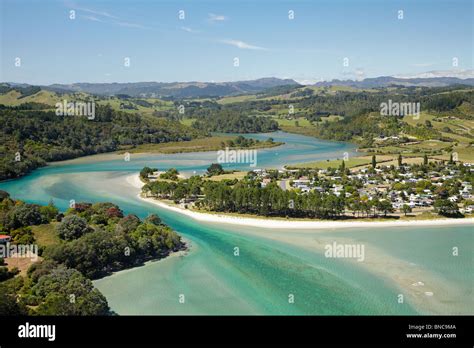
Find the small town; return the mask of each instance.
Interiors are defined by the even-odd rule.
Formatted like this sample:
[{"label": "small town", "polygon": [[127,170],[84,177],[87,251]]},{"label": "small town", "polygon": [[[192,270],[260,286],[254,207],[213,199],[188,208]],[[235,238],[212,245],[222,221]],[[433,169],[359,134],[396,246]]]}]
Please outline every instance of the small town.
[{"label": "small town", "polygon": [[[344,196],[349,209],[356,206],[358,202],[366,202],[370,205],[386,201],[391,204],[392,209],[387,209],[387,212],[396,213],[410,213],[418,215],[424,212],[437,211],[445,215],[472,214],[474,207],[474,199],[472,188],[472,181],[474,177],[474,165],[467,163],[458,165],[454,163],[446,165],[442,163],[430,163],[430,167],[404,164],[397,168],[393,166],[378,166],[374,168],[367,167],[353,170],[341,168],[335,169],[303,170],[305,169],[278,170],[279,185],[283,189],[292,189],[303,194],[312,191],[316,191],[322,194],[333,194],[338,197]],[[258,169],[253,171],[261,181],[262,188],[272,181],[275,174],[271,171]],[[439,203],[435,207],[435,202]]]},{"label": "small town", "polygon": [[[244,186],[254,189],[250,195],[262,197],[255,193],[255,189],[282,191],[290,210],[314,210],[303,204],[295,204],[295,197],[305,198],[315,194],[322,203],[331,201],[336,203],[327,203],[330,211],[334,206],[335,214],[320,214],[316,217],[332,218],[371,217],[434,217],[439,215],[447,217],[460,217],[473,212],[474,200],[472,189],[474,166],[469,163],[457,163],[453,161],[428,161],[427,157],[423,164],[404,164],[402,158],[399,166],[377,165],[375,155],[372,166],[350,169],[345,167],[345,162],[341,161],[339,168],[315,169],[255,169],[246,173],[242,172],[225,172],[219,164],[213,164],[202,177],[194,176],[188,179],[179,179],[177,170],[173,169],[163,173],[150,171],[145,176],[149,184],[144,187],[145,196],[174,201],[184,209],[193,208],[233,212],[241,212],[241,208],[236,207],[240,201],[234,191]],[[275,193],[257,206],[268,205],[269,209],[249,209],[259,215],[284,215],[288,213],[272,212],[273,206],[281,206],[281,201]],[[234,202],[232,208],[225,208],[223,201]],[[213,198],[218,196],[221,203],[209,203]],[[219,190],[220,184],[224,185],[220,194],[214,195]]]}]

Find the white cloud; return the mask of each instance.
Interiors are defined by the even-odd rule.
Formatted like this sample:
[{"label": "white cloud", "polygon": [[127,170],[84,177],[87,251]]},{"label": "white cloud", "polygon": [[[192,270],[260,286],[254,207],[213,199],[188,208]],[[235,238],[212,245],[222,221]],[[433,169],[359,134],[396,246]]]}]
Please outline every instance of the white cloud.
[{"label": "white cloud", "polygon": [[358,68],[353,71],[343,71],[342,74],[344,76],[352,77],[354,79],[358,81],[365,79],[366,75],[365,71],[361,68]]},{"label": "white cloud", "polygon": [[302,85],[313,85],[319,82],[325,81],[322,79],[310,79],[312,78],[307,79],[303,78],[304,79],[295,78],[293,80]]},{"label": "white cloud", "polygon": [[119,18],[107,12],[93,10],[88,8],[85,8],[77,7],[74,9],[86,12],[99,16],[107,17],[108,18],[117,19]]},{"label": "white cloud", "polygon": [[108,24],[117,25],[123,27],[135,28],[142,29],[150,29],[143,25],[126,21],[120,18],[105,11],[101,11],[89,8],[77,6],[75,3],[66,1],[65,5],[78,11],[83,13],[80,17],[86,20],[98,22]]},{"label": "white cloud", "polygon": [[234,46],[241,49],[258,50],[266,50],[266,48],[253,45],[249,44],[239,40],[222,40],[219,42],[229,45]]},{"label": "white cloud", "polygon": [[394,75],[394,77],[401,78],[425,78],[448,77],[456,77],[461,79],[474,78],[474,70],[470,69],[453,69],[451,70],[441,70],[431,71],[420,73],[404,74]]},{"label": "white cloud", "polygon": [[219,15],[211,13],[209,13],[208,16],[208,20],[212,22],[225,21],[229,18],[223,15]]},{"label": "white cloud", "polygon": [[83,18],[87,20],[99,22],[105,23],[105,22],[96,17],[92,16],[80,16]]},{"label": "white cloud", "polygon": [[80,11],[88,13],[94,15],[89,17],[93,18],[102,17],[106,17],[112,19],[120,19],[114,15],[110,14],[109,12],[97,10],[88,7],[84,7],[77,5],[75,1],[70,0],[66,0],[65,2],[64,0],[64,5],[69,8]]},{"label": "white cloud", "polygon": [[188,27],[182,26],[184,27],[179,28],[182,30],[190,33],[199,33],[199,31],[193,29]]}]

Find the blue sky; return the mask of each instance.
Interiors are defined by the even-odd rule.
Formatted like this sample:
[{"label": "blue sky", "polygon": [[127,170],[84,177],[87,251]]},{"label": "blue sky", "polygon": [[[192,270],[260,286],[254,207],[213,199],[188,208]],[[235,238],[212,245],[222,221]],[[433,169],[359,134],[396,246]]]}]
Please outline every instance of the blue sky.
[{"label": "blue sky", "polygon": [[[188,81],[220,81],[243,80],[272,76],[307,81],[338,79],[350,79],[388,75],[412,76],[428,71],[443,74],[454,69],[461,75],[473,67],[473,2],[469,0],[409,0],[405,1],[385,0],[287,0],[225,0],[189,1],[137,0],[82,1],[62,0],[1,0],[1,63],[0,80],[36,84],[87,82]],[[184,10],[185,20],[179,19],[179,10]],[[453,57],[458,58],[458,67],[453,67]],[[15,66],[16,57],[21,58],[21,66]],[[398,19],[398,10],[403,10],[403,19]],[[70,10],[75,11],[75,19],[70,19]],[[289,19],[289,10],[294,11],[294,19]],[[236,56],[239,60],[239,67],[233,66]],[[130,59],[130,66],[124,66],[126,57]],[[342,65],[347,56],[349,65]]]}]

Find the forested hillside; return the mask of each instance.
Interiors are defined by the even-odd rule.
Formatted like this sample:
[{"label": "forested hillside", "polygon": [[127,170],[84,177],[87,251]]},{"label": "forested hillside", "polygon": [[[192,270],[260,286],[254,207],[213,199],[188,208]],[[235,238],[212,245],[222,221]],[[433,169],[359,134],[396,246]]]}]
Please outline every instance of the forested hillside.
[{"label": "forested hillside", "polygon": [[201,118],[192,123],[192,127],[207,132],[241,133],[251,133],[272,132],[278,130],[278,123],[274,120],[264,117],[251,117],[240,114],[235,114],[228,111],[224,111],[204,118]]},{"label": "forested hillside", "polygon": [[[449,121],[442,118],[460,119],[458,134],[466,139],[460,140],[468,142],[472,136],[469,131],[471,122],[474,118],[474,91],[471,87],[454,86],[437,88],[419,87],[395,87],[365,90],[354,90],[342,88],[316,88],[304,87],[276,96],[272,94],[243,97],[239,99],[233,98],[225,98],[214,101],[192,102],[184,103],[186,110],[184,117],[193,120],[193,126],[200,129],[225,131],[230,130],[250,131],[258,129],[257,119],[264,131],[277,129],[272,121],[278,122],[278,127],[286,131],[310,135],[332,140],[351,141],[369,146],[375,137],[384,136],[397,136],[401,133],[421,139],[455,139],[457,135]],[[395,115],[387,117],[381,114],[381,104],[389,102],[419,104],[421,114],[427,114],[441,124],[439,128],[428,122],[422,116],[418,122],[415,115]],[[243,116],[255,118],[255,123],[242,121]],[[168,111],[161,114],[172,116]]]},{"label": "forested hillside", "polygon": [[[399,147],[414,141],[440,141],[435,148],[422,144],[411,152],[421,150],[440,155],[454,150],[460,153],[467,153],[474,139],[474,90],[468,86],[428,87],[413,87],[393,86],[385,88],[357,89],[342,86],[336,87],[280,86],[252,95],[166,101],[154,98],[139,99],[125,95],[101,97],[84,94],[60,95],[33,86],[17,87],[2,85],[0,89],[0,119],[2,123],[0,155],[0,180],[18,177],[50,161],[61,160],[87,155],[112,151],[138,145],[187,140],[206,135],[210,132],[237,133],[255,133],[282,130],[330,140],[349,141],[359,144],[363,148],[379,147],[378,153],[405,153],[409,147]],[[54,112],[54,104],[63,98],[96,101],[96,116],[92,121],[85,117],[57,116]],[[381,114],[381,104],[390,102],[399,103],[419,103],[421,113],[418,118],[411,115],[388,117]],[[398,139],[380,143],[375,139],[393,137]]]},{"label": "forested hillside", "polygon": [[38,247],[27,263],[18,268],[14,258],[0,258],[0,315],[107,315],[112,314],[106,299],[94,286],[91,280],[103,277],[117,271],[141,265],[148,260],[164,258],[171,253],[186,248],[180,237],[169,227],[163,224],[158,216],[152,214],[142,221],[135,215],[125,215],[119,207],[111,203],[79,203],[62,214],[51,201],[46,207],[12,199],[7,192],[0,190],[0,233],[12,236],[11,245],[14,249],[18,245]]},{"label": "forested hillside", "polygon": [[57,116],[54,111],[22,110],[17,108],[1,107],[0,112],[0,121],[2,125],[0,133],[0,179],[14,178],[26,174],[31,170],[43,165],[48,161],[64,160],[81,156],[113,151],[122,147],[148,143],[159,143],[173,141],[189,140],[204,134],[179,123],[161,118],[144,118],[137,114],[132,114],[114,110],[109,106],[103,106],[97,105],[94,120],[81,116]]}]

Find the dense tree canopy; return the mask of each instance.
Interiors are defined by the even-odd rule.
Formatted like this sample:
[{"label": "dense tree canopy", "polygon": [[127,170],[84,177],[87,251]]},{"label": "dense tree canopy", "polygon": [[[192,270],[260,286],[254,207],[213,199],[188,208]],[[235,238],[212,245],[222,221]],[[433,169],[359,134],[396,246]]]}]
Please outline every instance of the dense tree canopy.
[{"label": "dense tree canopy", "polygon": [[0,121],[2,125],[0,133],[0,180],[20,176],[37,167],[44,165],[46,161],[55,161],[68,159],[81,156],[117,150],[124,146],[131,146],[147,143],[159,143],[173,141],[189,140],[203,134],[178,122],[161,119],[146,118],[136,114],[114,111],[111,107],[98,105],[96,109],[95,119],[91,119],[81,116],[57,116],[54,111],[43,111],[17,110],[13,108],[0,108]]},{"label": "dense tree canopy", "polygon": [[18,275],[18,270],[14,269],[9,270],[0,258],[0,315],[28,314],[33,315],[105,315],[112,314],[105,298],[92,284],[91,279],[96,279],[117,271],[142,264],[148,260],[162,258],[185,247],[179,235],[163,223],[157,215],[151,214],[143,222],[135,215],[125,216],[119,207],[111,203],[78,203],[66,211],[61,223],[56,222],[61,216],[52,202],[46,206],[33,205],[11,199],[8,194],[2,190],[0,204],[0,217],[2,232],[11,235],[13,244],[32,244],[37,242],[31,227],[38,223],[50,224],[41,227],[48,227],[52,234],[56,233],[61,240],[40,248],[41,261],[31,265],[26,276]]},{"label": "dense tree canopy", "polygon": [[193,124],[194,128],[208,132],[239,133],[251,133],[270,132],[278,130],[278,125],[276,121],[266,117],[249,116],[240,114],[235,114],[231,112],[224,112],[208,117],[196,120]]},{"label": "dense tree canopy", "polygon": [[106,299],[93,285],[91,281],[83,276],[79,271],[60,265],[55,268],[51,269],[48,273],[38,278],[30,287],[22,300],[31,305],[38,306],[34,314],[41,315],[106,315],[111,313]]},{"label": "dense tree canopy", "polygon": [[58,234],[61,239],[69,241],[80,238],[82,236],[90,230],[85,219],[76,215],[69,215],[64,217],[61,222],[57,227]]}]

